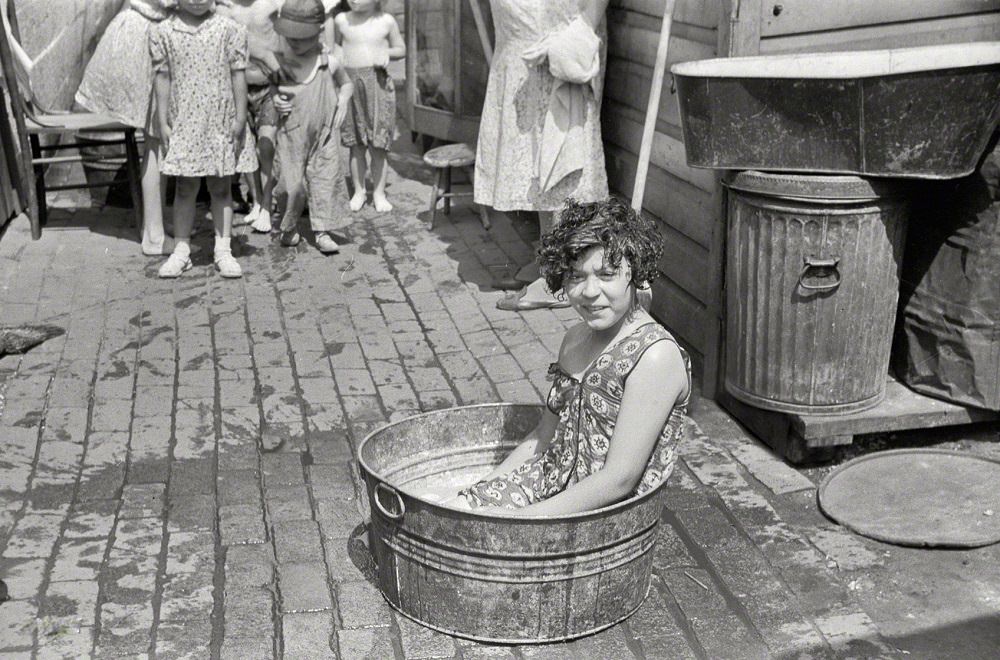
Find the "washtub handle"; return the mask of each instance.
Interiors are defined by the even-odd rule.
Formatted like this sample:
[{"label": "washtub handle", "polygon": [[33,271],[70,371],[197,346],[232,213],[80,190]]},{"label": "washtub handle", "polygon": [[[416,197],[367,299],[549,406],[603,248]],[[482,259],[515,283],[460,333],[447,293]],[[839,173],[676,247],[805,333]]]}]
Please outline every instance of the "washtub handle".
[{"label": "washtub handle", "polygon": [[[405,514],[405,504],[399,493],[393,488],[384,482],[378,481],[375,486],[373,492],[373,499],[376,507],[382,515],[394,521],[401,521]],[[386,491],[396,499],[398,513],[393,513],[387,510],[380,498],[379,494],[380,490]]]}]

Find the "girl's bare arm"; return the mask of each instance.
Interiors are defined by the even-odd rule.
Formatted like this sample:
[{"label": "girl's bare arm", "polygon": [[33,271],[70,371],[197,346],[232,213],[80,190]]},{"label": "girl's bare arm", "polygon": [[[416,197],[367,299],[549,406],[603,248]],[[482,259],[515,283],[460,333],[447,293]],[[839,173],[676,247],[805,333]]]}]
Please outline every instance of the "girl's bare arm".
[{"label": "girl's bare arm", "polygon": [[404,58],[406,54],[406,46],[398,25],[394,17],[386,13],[389,24],[389,32],[387,36],[389,45],[388,52],[390,60],[396,60]]},{"label": "girl's bare arm", "polygon": [[231,78],[233,90],[236,113],[236,122],[245,124],[247,117],[247,87],[245,74],[245,70],[241,69],[231,71]]},{"label": "girl's bare arm", "polygon": [[506,474],[545,451],[551,442],[559,418],[546,409],[537,426],[530,432],[525,440],[521,443],[491,472],[482,479],[487,480]]},{"label": "girl's bare arm", "polygon": [[661,341],[649,347],[628,377],[606,461],[601,469],[550,498],[520,509],[504,511],[504,515],[520,516],[557,515],[594,510],[621,500],[628,496],[639,483],[657,440],[676,402],[685,395],[688,385],[686,368],[679,350],[673,342]]},{"label": "girl's bare arm", "polygon": [[169,103],[171,88],[171,80],[169,72],[161,69],[155,73],[154,84],[154,91],[156,99],[156,118],[161,140],[164,146],[168,145],[170,137],[169,114]]}]

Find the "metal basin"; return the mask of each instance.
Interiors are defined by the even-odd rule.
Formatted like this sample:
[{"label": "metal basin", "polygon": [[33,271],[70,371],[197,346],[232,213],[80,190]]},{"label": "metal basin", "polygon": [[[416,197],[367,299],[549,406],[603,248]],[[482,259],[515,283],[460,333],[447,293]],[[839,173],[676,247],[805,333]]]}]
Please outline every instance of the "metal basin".
[{"label": "metal basin", "polygon": [[1000,42],[976,42],[913,48],[826,53],[809,53],[711,59],[675,64],[671,69],[676,82],[688,165],[706,168],[852,174],[872,176],[929,178],[951,178],[971,174],[1000,118]]},{"label": "metal basin", "polygon": [[661,486],[640,496],[592,512],[556,517],[512,518],[496,508],[472,512],[444,507],[416,496],[423,483],[457,470],[482,475],[523,439],[541,417],[541,405],[489,404],[441,410],[412,417],[380,428],[365,438],[359,450],[359,461],[371,508],[370,544],[378,566],[378,582],[387,602],[401,613],[433,629],[480,641],[520,644],[570,639],[601,630],[627,618],[642,604],[649,588],[653,548],[666,490]]}]

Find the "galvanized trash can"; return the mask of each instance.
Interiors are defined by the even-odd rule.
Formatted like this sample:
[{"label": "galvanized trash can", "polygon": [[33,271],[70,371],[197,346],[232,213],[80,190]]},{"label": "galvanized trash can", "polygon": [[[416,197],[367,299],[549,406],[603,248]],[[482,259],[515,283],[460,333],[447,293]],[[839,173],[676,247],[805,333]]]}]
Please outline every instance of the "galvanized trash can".
[{"label": "galvanized trash can", "polygon": [[843,414],[874,407],[884,398],[895,316],[907,213],[904,183],[850,176],[798,175],[744,171],[730,177],[726,296],[727,306],[726,371],[725,388],[736,398],[755,407],[784,412],[812,414]]}]

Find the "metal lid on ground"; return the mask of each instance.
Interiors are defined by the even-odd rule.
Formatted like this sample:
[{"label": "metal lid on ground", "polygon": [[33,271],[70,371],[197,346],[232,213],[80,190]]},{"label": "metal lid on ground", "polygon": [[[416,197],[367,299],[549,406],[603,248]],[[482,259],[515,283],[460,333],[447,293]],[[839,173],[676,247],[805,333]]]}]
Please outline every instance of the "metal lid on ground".
[{"label": "metal lid on ground", "polygon": [[1000,481],[1000,462],[962,452],[937,449],[920,448],[885,451],[859,457],[839,467],[824,479],[818,491],[819,506],[828,517],[863,536],[899,545],[921,547],[979,547],[1000,541],[1000,491],[996,486]]}]

